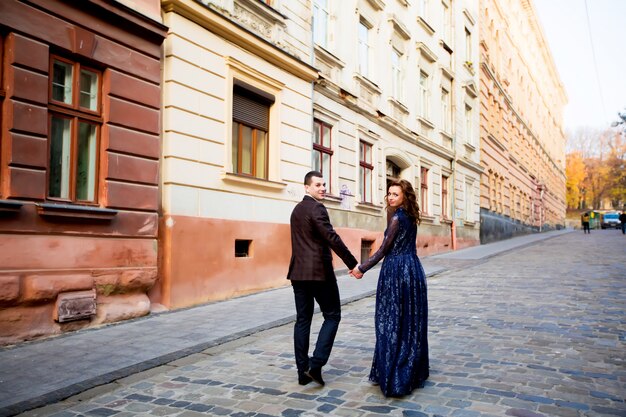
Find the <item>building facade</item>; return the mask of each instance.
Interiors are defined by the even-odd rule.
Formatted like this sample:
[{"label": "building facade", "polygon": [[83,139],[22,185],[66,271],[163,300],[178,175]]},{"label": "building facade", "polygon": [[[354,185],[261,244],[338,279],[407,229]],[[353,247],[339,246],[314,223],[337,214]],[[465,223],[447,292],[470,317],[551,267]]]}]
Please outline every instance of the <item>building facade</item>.
[{"label": "building facade", "polygon": [[338,1],[314,0],[314,66],[320,70],[320,79],[316,82],[314,100],[314,126],[326,134],[327,144],[314,143],[314,165],[327,175],[330,185],[330,194],[340,197],[335,207],[348,209],[334,211],[335,223],[371,232],[362,238],[364,250],[373,244],[371,236],[378,238],[387,223],[383,210],[387,183],[392,177],[410,180],[418,194],[422,217],[418,235],[418,254],[426,255],[478,244],[478,216],[480,165],[478,142],[478,101],[476,64],[478,56],[477,2],[471,1]]},{"label": "building facade", "polygon": [[164,44],[162,190],[159,236],[160,265],[158,282],[150,293],[151,300],[168,308],[178,308],[285,285],[290,255],[289,217],[294,206],[303,197],[303,176],[312,169],[323,171],[329,192],[325,202],[335,227],[357,259],[366,257],[379,245],[385,225],[384,196],[389,178],[407,178],[416,187],[423,213],[418,242],[420,256],[479,244],[480,150],[478,146],[478,1],[328,0],[202,0],[162,0],[163,18],[169,32]]},{"label": "building facade", "polygon": [[481,219],[481,242],[486,243],[530,232],[558,228],[565,224],[565,136],[563,130],[562,113],[567,99],[531,0],[480,0],[480,99],[481,103],[480,120],[481,165],[484,169],[481,181],[480,203]]},{"label": "building facade", "polygon": [[147,314],[151,308],[147,292],[154,285],[157,275],[158,184],[160,147],[161,45],[167,29],[160,23],[160,5],[158,0],[136,0],[128,3],[99,0],[87,0],[79,2],[6,0],[0,3],[0,344],[6,344]]},{"label": "building facade", "polygon": [[161,264],[158,284],[151,295],[152,301],[170,308],[183,307],[283,285],[290,257],[289,217],[295,201],[302,196],[302,179],[309,165],[312,131],[312,84],[318,74],[311,65],[310,6],[306,0],[268,4],[255,0],[215,1],[173,0],[162,2],[164,23],[170,28],[164,47],[164,64],[162,206],[160,229]]}]

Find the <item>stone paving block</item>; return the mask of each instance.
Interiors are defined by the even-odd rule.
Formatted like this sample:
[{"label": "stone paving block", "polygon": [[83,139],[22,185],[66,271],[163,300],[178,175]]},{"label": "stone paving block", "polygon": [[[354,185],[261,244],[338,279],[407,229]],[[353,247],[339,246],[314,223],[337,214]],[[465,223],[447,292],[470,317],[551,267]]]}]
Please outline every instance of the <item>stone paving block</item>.
[{"label": "stone paving block", "polygon": [[[87,399],[84,404],[62,403],[68,408],[53,410],[71,415],[87,414],[93,410],[113,410],[119,415],[199,415],[217,409],[222,416],[251,417],[297,415],[304,417],[331,415],[351,417],[387,416],[536,417],[605,417],[625,415],[626,370],[621,356],[626,342],[623,332],[626,292],[622,265],[626,250],[619,251],[609,237],[598,234],[597,240],[583,239],[571,233],[493,258],[481,263],[466,263],[463,270],[451,270],[429,280],[429,338],[432,375],[425,387],[402,399],[387,399],[367,381],[374,342],[373,322],[374,297],[360,299],[344,306],[343,318],[330,361],[324,369],[327,386],[298,386],[293,359],[292,322],[204,349],[198,354],[176,361],[157,371],[117,381],[113,389]],[[607,252],[608,263],[583,263],[571,256],[590,247]],[[196,318],[195,326],[205,325],[197,334],[211,330],[205,316]],[[315,318],[313,328],[318,329],[321,322],[319,314]],[[292,298],[286,308],[293,309]]]}]

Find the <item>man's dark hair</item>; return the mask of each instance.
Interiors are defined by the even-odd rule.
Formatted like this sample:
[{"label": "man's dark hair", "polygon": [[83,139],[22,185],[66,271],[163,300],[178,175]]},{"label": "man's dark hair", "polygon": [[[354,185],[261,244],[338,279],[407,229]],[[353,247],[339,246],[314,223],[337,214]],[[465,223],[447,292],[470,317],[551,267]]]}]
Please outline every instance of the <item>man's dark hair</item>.
[{"label": "man's dark hair", "polygon": [[323,178],[323,174],[321,172],[317,171],[311,171],[307,173],[304,178],[304,185],[310,185],[312,181],[312,177],[316,177]]}]

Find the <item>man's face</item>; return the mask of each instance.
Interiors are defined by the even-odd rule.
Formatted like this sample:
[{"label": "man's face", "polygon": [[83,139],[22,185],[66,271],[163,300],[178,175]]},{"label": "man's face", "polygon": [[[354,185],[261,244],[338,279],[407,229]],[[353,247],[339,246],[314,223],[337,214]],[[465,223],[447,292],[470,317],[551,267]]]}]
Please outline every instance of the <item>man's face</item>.
[{"label": "man's face", "polygon": [[321,200],[325,198],[326,185],[323,178],[319,177],[313,176],[309,185],[305,185],[305,192],[317,200]]}]

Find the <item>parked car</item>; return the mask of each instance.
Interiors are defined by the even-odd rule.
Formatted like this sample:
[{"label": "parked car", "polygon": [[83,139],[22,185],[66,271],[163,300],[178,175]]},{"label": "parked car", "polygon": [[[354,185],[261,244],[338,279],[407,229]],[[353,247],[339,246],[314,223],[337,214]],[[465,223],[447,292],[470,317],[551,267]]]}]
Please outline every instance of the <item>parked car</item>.
[{"label": "parked car", "polygon": [[612,228],[620,228],[621,226],[620,227],[619,213],[617,212],[610,212],[606,213],[602,213],[600,223],[601,229]]}]

